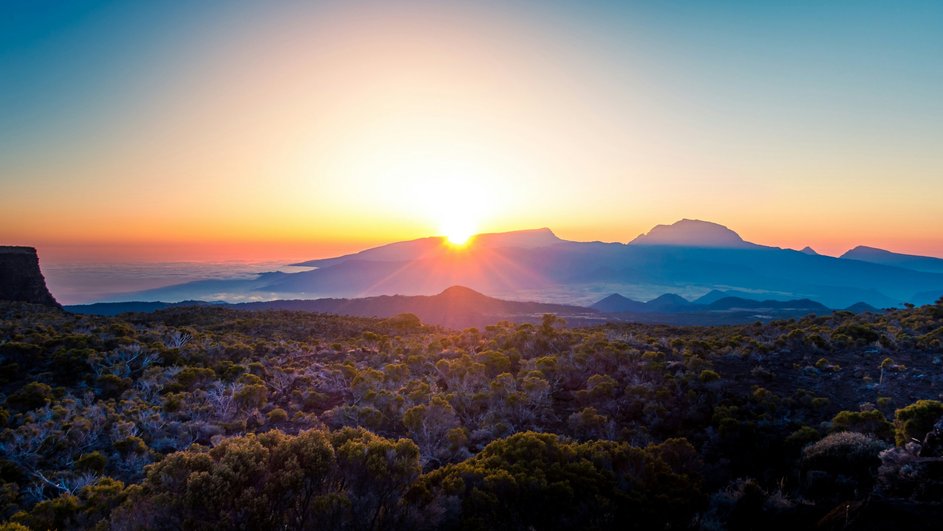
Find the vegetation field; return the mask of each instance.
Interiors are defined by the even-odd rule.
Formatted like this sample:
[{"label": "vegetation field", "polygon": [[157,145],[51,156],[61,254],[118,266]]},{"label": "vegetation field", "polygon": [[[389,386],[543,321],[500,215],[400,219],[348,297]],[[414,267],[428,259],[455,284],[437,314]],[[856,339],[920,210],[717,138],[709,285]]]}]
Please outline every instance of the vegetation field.
[{"label": "vegetation field", "polygon": [[0,303],[0,508],[0,529],[789,529],[929,528],[943,516],[943,303],[858,316],[846,312],[755,325],[699,327],[617,324],[572,329],[550,314],[539,324],[501,324],[459,331],[427,326],[408,314],[382,320],[285,311],[243,311],[210,307],[187,307],[113,317],[82,316],[28,304]]}]

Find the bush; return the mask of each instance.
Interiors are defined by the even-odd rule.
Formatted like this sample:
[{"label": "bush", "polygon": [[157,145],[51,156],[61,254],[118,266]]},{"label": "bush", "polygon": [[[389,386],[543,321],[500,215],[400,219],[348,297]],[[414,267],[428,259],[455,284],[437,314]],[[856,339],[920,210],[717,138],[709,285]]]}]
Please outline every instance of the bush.
[{"label": "bush", "polygon": [[699,380],[704,383],[706,383],[718,380],[721,376],[716,372],[712,370],[706,369],[702,370],[699,376]]},{"label": "bush", "polygon": [[22,411],[36,409],[44,406],[50,403],[54,396],[52,389],[48,384],[37,382],[31,382],[22,387],[7,398],[7,404],[14,408]]},{"label": "bush", "polygon": [[[268,396],[267,388],[263,385],[256,384],[252,385],[246,385],[236,392],[234,396],[235,401],[243,408],[248,409],[260,408],[266,404]],[[248,376],[243,374],[243,377]]]},{"label": "bush", "polygon": [[[555,435],[526,432],[492,442],[477,455],[460,463],[446,466],[423,476],[411,492],[411,498],[427,519],[426,526],[469,529],[614,529],[685,528],[703,501],[700,489],[700,467],[696,452],[686,440],[674,439],[644,449],[609,441],[578,443],[565,442]],[[438,507],[455,499],[455,509],[444,514]]]},{"label": "bush", "polygon": [[811,400],[810,404],[815,408],[823,408],[829,405],[830,401],[827,397],[816,397]]},{"label": "bush", "polygon": [[98,378],[95,383],[98,395],[105,399],[112,398],[116,398],[120,397],[122,393],[131,387],[133,381],[129,378],[122,378],[113,374],[105,374]]},{"label": "bush", "polygon": [[284,409],[280,408],[275,408],[267,414],[268,421],[271,423],[280,423],[288,421],[288,414]]},{"label": "bush", "polygon": [[363,430],[347,429],[333,433],[313,429],[293,436],[276,431],[226,439],[211,450],[200,449],[172,454],[148,469],[147,478],[112,515],[112,526],[121,529],[346,529],[391,528],[402,516],[401,495],[420,472],[417,447],[410,441],[384,439]]},{"label": "bush", "polygon": [[76,469],[83,471],[93,472],[98,474],[102,473],[107,465],[108,459],[100,452],[95,451],[84,454],[77,460],[75,465]]},{"label": "bush", "polygon": [[897,445],[902,445],[913,439],[922,441],[928,432],[932,429],[934,424],[943,416],[943,403],[935,400],[920,400],[915,403],[900,409],[896,410],[894,424]]},{"label": "bush", "polygon": [[850,431],[868,434],[872,434],[882,439],[889,439],[893,433],[893,426],[884,416],[880,411],[874,409],[867,411],[860,411],[856,412],[848,411],[840,411],[832,420],[832,431]]},{"label": "bush", "polygon": [[865,434],[853,432],[837,432],[829,435],[819,441],[808,446],[803,451],[803,466],[808,469],[815,469],[845,473],[860,473],[863,466],[865,470],[870,467],[876,468],[879,464],[878,454],[889,446],[885,443]]},{"label": "bush", "polygon": [[402,313],[387,319],[384,321],[394,329],[401,332],[412,331],[417,330],[422,328],[422,323],[419,317],[412,313]]},{"label": "bush", "polygon": [[787,437],[785,443],[795,451],[815,441],[819,440],[820,436],[819,432],[810,426],[802,426]]}]

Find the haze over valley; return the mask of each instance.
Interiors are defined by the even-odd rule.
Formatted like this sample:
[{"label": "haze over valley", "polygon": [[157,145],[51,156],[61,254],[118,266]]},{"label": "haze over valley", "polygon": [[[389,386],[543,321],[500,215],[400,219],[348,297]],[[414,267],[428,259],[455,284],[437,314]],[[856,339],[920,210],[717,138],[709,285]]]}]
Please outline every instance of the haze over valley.
[{"label": "haze over valley", "polygon": [[578,242],[559,239],[549,228],[478,235],[459,247],[441,236],[394,243],[343,256],[299,262],[292,266],[311,269],[294,272],[266,272],[255,277],[206,279],[111,297],[109,301],[150,301],[177,302],[187,300],[242,302],[257,300],[373,297],[380,295],[431,295],[458,284],[495,297],[588,306],[613,293],[645,302],[670,292],[694,300],[714,290],[754,300],[811,299],[835,310],[861,303],[877,308],[930,303],[943,294],[943,259],[855,249],[838,258],[747,242],[731,229],[709,222],[685,219],[670,225],[660,225],[626,243]]}]

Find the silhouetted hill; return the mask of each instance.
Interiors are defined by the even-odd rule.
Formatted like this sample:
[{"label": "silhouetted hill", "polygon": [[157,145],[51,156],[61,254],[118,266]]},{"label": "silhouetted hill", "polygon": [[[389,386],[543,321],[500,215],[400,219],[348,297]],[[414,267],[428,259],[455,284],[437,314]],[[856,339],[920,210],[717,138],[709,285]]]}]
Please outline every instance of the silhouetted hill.
[{"label": "silhouetted hill", "polygon": [[667,293],[645,303],[648,311],[663,312],[678,312],[693,309],[696,305],[684,298],[676,294]]},{"label": "silhouetted hill", "polygon": [[466,287],[453,286],[436,295],[428,296],[409,296],[399,295],[358,298],[328,298],[304,300],[280,300],[231,304],[220,302],[188,301],[177,303],[153,302],[122,302],[67,306],[66,310],[74,313],[111,316],[127,313],[148,313],[169,308],[192,306],[213,306],[252,311],[279,310],[303,311],[359,317],[391,317],[405,313],[415,314],[425,323],[460,329],[471,327],[481,327],[503,321],[537,323],[544,314],[553,313],[572,326],[584,326],[605,322],[627,322],[706,325],[734,324],[831,313],[825,306],[811,300],[761,301],[732,297],[726,297],[706,305],[693,303],[675,294],[666,294],[644,303],[614,293],[590,307],[535,302],[513,301],[490,297]]},{"label": "silhouetted hill", "polygon": [[943,259],[916,255],[903,254],[866,246],[858,246],[844,253],[840,258],[861,261],[931,273],[943,273]]},{"label": "silhouetted hill", "polygon": [[675,294],[666,294],[645,303],[639,302],[614,294],[594,304],[593,308],[605,312],[606,316],[614,320],[644,323],[656,323],[682,325],[712,325],[739,324],[760,321],[802,317],[811,314],[824,315],[833,311],[818,302],[806,299],[792,300],[758,300],[746,298],[726,296],[723,292],[717,291],[705,294],[709,303],[692,302]]},{"label": "silhouetted hill", "polygon": [[775,293],[766,293],[758,294],[749,292],[734,290],[712,290],[693,301],[696,304],[700,304],[705,305],[710,304],[724,298],[731,297],[758,301],[763,300],[772,300],[783,301],[794,300],[787,296]]},{"label": "silhouetted hill", "polygon": [[819,255],[814,249],[809,246],[807,246],[800,250],[800,252],[804,254],[816,256]]},{"label": "silhouetted hill", "polygon": [[737,296],[729,292],[718,290],[712,290],[707,293],[697,298],[693,302],[697,304],[709,304],[716,301],[729,296]]},{"label": "silhouetted hill", "polygon": [[170,307],[212,305],[244,310],[289,310],[314,312],[361,317],[390,317],[405,313],[415,313],[425,324],[433,324],[454,328],[480,327],[504,320],[515,322],[539,322],[544,314],[553,313],[573,324],[592,324],[607,320],[593,309],[576,306],[530,302],[509,301],[489,297],[465,287],[453,286],[436,295],[430,296],[413,296],[393,295],[351,299],[337,298],[326,298],[310,300],[281,300],[230,304],[189,301],[178,303],[148,302],[106,303],[66,306],[67,310],[74,313],[112,316],[129,312],[147,313]]},{"label": "silhouetted hill", "polygon": [[58,303],[48,290],[43,276],[40,269],[38,256],[35,248],[18,246],[0,246],[0,300],[23,302],[59,307]]},{"label": "silhouetted hill", "polygon": [[844,309],[853,313],[880,313],[881,310],[875,307],[863,302],[858,302]]},{"label": "silhouetted hill", "polygon": [[480,327],[504,320],[515,322],[539,322],[544,314],[553,313],[573,324],[590,324],[606,320],[593,309],[576,306],[530,302],[508,301],[486,296],[474,290],[460,286],[453,286],[436,295],[428,296],[406,296],[402,295],[382,296],[353,299],[322,299],[306,301],[278,301],[235,304],[233,308],[254,310],[274,309],[301,310],[362,317],[390,317],[405,313],[412,313],[418,316],[423,323],[440,325],[452,328]]},{"label": "silhouetted hill", "polygon": [[605,313],[632,312],[645,311],[646,303],[630,299],[619,294],[612,294],[598,301],[589,307]]}]

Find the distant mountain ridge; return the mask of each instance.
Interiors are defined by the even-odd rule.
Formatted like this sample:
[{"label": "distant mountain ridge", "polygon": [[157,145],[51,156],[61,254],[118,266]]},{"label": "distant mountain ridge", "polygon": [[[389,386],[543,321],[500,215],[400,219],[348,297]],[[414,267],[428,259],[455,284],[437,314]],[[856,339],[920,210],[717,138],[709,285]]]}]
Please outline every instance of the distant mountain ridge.
[{"label": "distant mountain ridge", "polygon": [[301,262],[313,270],[294,273],[265,273],[254,279],[207,280],[125,295],[124,300],[261,299],[363,298],[389,294],[432,295],[456,284],[506,299],[536,298],[556,302],[590,304],[588,294],[614,292],[640,294],[648,298],[667,293],[689,294],[716,291],[757,300],[811,299],[831,308],[843,308],[861,302],[880,308],[934,301],[943,294],[943,272],[930,271],[926,263],[935,264],[938,259],[920,263],[925,270],[912,269],[913,263],[829,257],[807,249],[800,251],[760,245],[743,240],[737,233],[717,223],[685,219],[670,225],[660,225],[628,243],[578,242],[558,238],[549,228],[479,235],[466,247],[454,248],[438,237],[394,243],[347,255]]},{"label": "distant mountain ridge", "polygon": [[591,305],[590,308],[606,313],[678,313],[696,311],[707,311],[743,309],[779,309],[804,310],[813,313],[823,313],[833,311],[824,305],[808,299],[788,300],[761,300],[731,296],[723,296],[719,298],[707,297],[702,297],[694,301],[689,301],[675,294],[666,294],[646,302],[635,301],[618,294],[612,294]]},{"label": "distant mountain ridge", "polygon": [[572,324],[597,324],[607,319],[598,312],[590,308],[569,305],[503,300],[487,296],[463,286],[452,286],[438,294],[429,296],[387,295],[355,299],[331,298],[307,300],[282,300],[228,304],[215,302],[191,301],[178,303],[146,302],[104,303],[67,306],[67,310],[75,313],[101,315],[116,315],[128,312],[140,312],[147,313],[174,306],[224,306],[228,308],[254,311],[273,310],[293,310],[365,317],[390,317],[405,313],[414,313],[425,323],[455,328],[481,327],[504,320],[519,322],[539,322],[544,314],[552,313],[565,319]]},{"label": "distant mountain ridge", "polygon": [[[304,311],[363,317],[391,317],[405,313],[415,314],[425,323],[460,329],[486,326],[501,321],[538,323],[548,313],[557,315],[572,325],[592,325],[608,321],[700,325],[734,324],[829,313],[833,311],[818,303],[807,300],[781,301],[760,301],[735,297],[726,297],[707,304],[697,304],[674,294],[665,294],[647,302],[634,301],[617,294],[610,295],[589,307],[524,301],[511,301],[490,297],[462,286],[453,286],[438,294],[430,296],[387,295],[363,298],[330,298],[307,300],[281,300],[230,304],[217,302],[189,301],[178,303],[147,302],[103,303],[67,306],[68,311],[81,314],[110,315],[132,312],[148,313],[175,306],[217,306],[250,311],[281,310]],[[873,311],[869,306],[862,311]]]},{"label": "distant mountain ridge", "polygon": [[943,273],[943,259],[931,257],[898,253],[866,246],[858,246],[841,255],[842,259],[855,260],[924,272],[935,273]]},{"label": "distant mountain ridge", "polygon": [[[395,261],[425,259],[457,252],[446,244],[446,238],[438,236],[389,244],[334,258],[311,260],[291,265],[307,267],[324,267],[347,261]],[[477,249],[518,248],[528,249],[547,246],[562,242],[550,229],[545,228],[496,233],[479,234],[473,237],[473,244]]]}]

